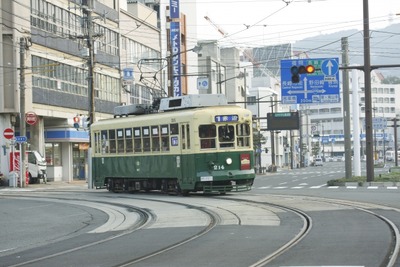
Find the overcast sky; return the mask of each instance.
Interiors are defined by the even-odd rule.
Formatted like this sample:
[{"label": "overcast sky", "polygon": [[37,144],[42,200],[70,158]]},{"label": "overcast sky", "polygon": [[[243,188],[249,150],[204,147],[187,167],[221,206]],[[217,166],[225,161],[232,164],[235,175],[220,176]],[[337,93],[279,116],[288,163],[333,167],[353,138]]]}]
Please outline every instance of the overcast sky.
[{"label": "overcast sky", "polygon": [[[187,25],[191,27],[196,26],[198,31],[198,40],[215,39],[219,40],[221,45],[251,46],[267,45],[291,42],[313,36],[349,29],[363,29],[363,0],[268,0],[179,0],[182,2],[197,1],[198,25]],[[382,28],[392,23],[400,23],[400,8],[400,0],[369,0],[370,29],[377,29]],[[226,35],[219,33],[216,27],[220,28]],[[203,16],[208,16],[212,22],[206,20]],[[212,26],[213,22],[217,26]]]}]

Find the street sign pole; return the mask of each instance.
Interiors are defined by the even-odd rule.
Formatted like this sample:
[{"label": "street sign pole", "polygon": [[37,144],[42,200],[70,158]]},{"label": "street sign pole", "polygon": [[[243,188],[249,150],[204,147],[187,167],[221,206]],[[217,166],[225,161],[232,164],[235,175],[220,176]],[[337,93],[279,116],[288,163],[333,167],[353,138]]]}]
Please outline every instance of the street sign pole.
[{"label": "street sign pole", "polygon": [[16,166],[15,165],[15,144],[13,140],[12,139],[11,146],[12,160],[12,164],[14,175],[13,174],[14,180],[14,189],[17,185],[17,181],[18,181],[15,170]]}]

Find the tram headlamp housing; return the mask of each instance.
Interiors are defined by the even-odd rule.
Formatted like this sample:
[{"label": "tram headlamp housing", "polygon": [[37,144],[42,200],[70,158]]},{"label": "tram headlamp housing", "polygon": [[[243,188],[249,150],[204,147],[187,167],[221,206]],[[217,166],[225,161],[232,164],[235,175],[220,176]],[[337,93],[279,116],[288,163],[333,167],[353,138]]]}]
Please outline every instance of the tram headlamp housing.
[{"label": "tram headlamp housing", "polygon": [[229,165],[233,164],[232,163],[232,159],[231,158],[227,158],[226,160],[226,164]]}]

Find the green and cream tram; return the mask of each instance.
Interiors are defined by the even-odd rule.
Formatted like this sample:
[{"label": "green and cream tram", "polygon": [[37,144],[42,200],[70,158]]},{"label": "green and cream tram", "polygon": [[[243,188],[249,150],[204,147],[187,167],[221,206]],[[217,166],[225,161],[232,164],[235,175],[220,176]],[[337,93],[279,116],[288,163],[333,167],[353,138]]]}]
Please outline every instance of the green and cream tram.
[{"label": "green and cream tram", "polygon": [[252,125],[252,115],[250,111],[234,105],[228,105],[222,95],[189,95],[180,97],[161,99],[159,110],[150,112],[148,108],[137,105],[127,106],[122,106],[114,118],[99,121],[91,125],[92,157],[92,174],[94,186],[98,188],[106,187],[111,191],[142,191],[159,190],[168,193],[172,192],[185,194],[196,191],[225,193],[231,191],[243,191],[250,190],[255,177],[254,167]]}]

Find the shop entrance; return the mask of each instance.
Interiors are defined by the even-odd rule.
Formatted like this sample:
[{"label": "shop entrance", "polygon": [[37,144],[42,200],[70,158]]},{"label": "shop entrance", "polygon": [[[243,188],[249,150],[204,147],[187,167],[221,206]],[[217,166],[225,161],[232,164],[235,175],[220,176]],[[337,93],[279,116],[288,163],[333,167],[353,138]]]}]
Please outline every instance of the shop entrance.
[{"label": "shop entrance", "polygon": [[73,179],[78,180],[82,180],[87,179],[88,175],[88,150],[89,144],[87,143],[75,143],[74,142],[72,151],[73,159]]}]

